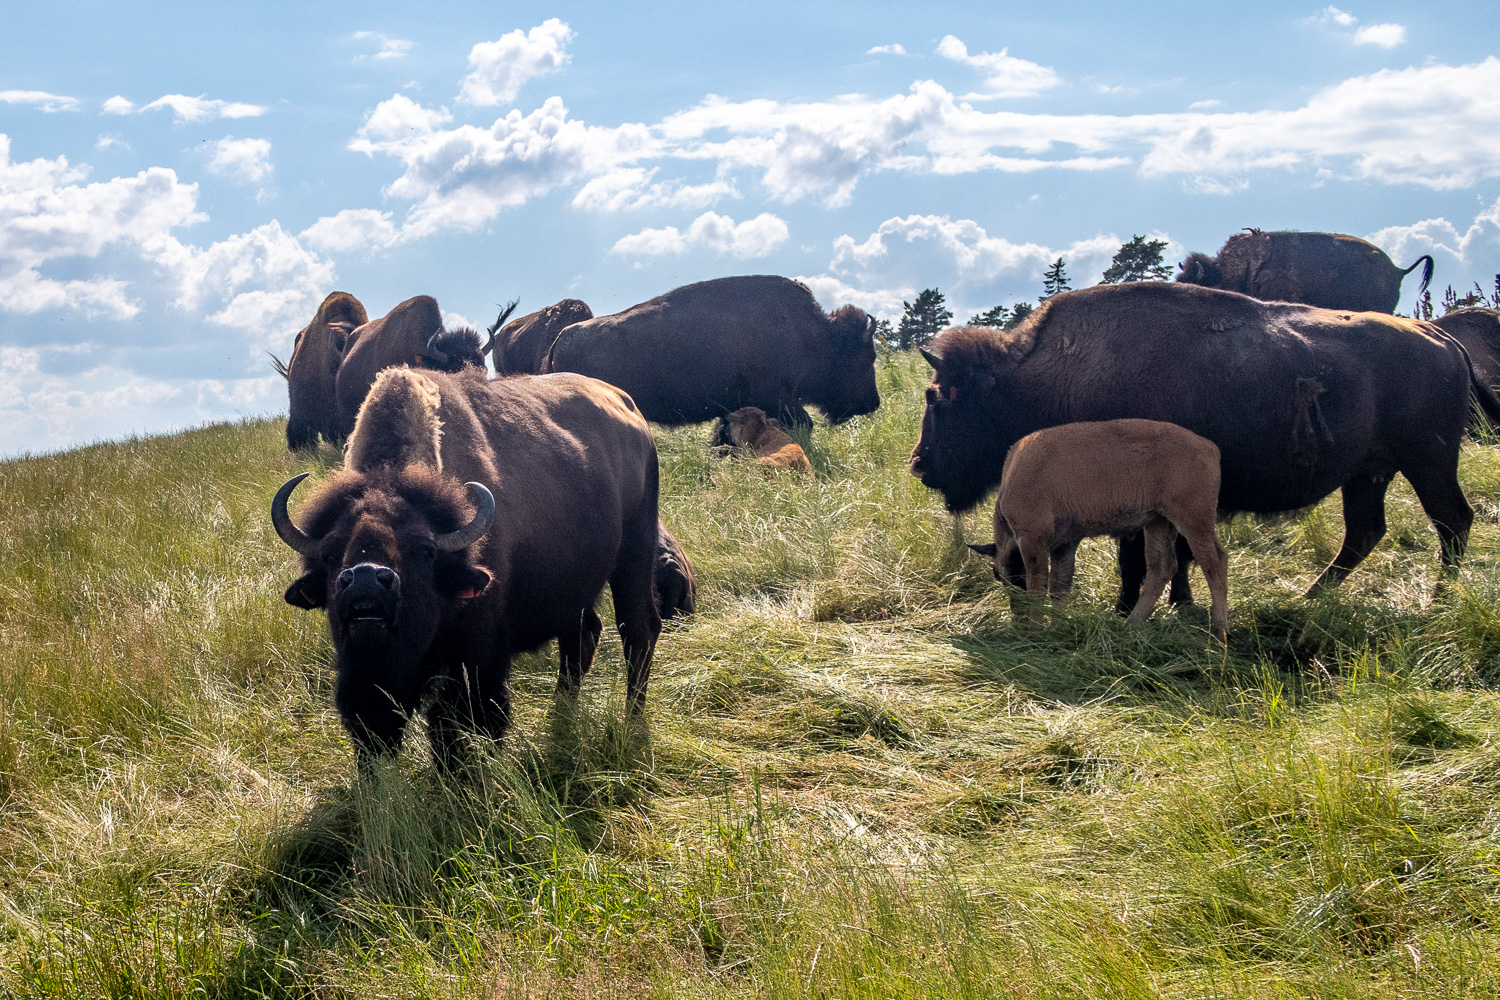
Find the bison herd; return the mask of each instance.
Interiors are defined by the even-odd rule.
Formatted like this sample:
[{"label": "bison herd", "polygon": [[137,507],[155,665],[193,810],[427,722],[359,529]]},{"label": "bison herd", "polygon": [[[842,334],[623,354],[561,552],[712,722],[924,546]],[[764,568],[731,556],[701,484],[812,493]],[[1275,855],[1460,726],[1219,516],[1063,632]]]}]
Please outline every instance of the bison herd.
[{"label": "bison herd", "polygon": [[[777,276],[738,276],[688,285],[613,315],[597,316],[572,298],[507,323],[513,302],[487,331],[445,329],[436,301],[419,295],[372,322],[352,295],[333,292],[298,336],[285,374],[290,392],[289,447],[344,441],[344,468],[322,481],[291,518],[287,501],[306,473],[284,483],[271,504],[274,529],[302,558],[303,573],[285,592],[293,606],[325,609],[336,658],[336,704],[363,762],[399,747],[407,718],[425,708],[435,759],[451,764],[465,732],[500,737],[510,716],[510,658],[558,640],[560,694],[576,694],[603,631],[594,605],[608,584],[626,657],[628,705],[642,709],[662,619],[694,612],[697,589],[690,559],[658,516],[658,462],[650,426],[718,421],[715,450],[742,449],[769,471],[813,469],[782,423],[810,424],[809,404],[836,423],[876,410],[874,320],[853,305],[826,314],[803,284]],[[1100,534],[1119,538],[1120,611],[1143,622],[1169,579],[1174,602],[1189,600],[1187,561],[1198,560],[1211,587],[1213,632],[1227,634],[1227,563],[1213,523],[1220,513],[1295,511],[1342,489],[1346,538],[1313,587],[1338,584],[1385,534],[1384,493],[1396,472],[1407,477],[1437,531],[1444,573],[1459,565],[1473,517],[1456,475],[1472,398],[1489,419],[1500,422],[1500,405],[1488,383],[1500,372],[1500,315],[1464,309],[1434,324],[1392,315],[1404,273],[1376,248],[1349,236],[1251,231],[1231,238],[1216,258],[1191,254],[1175,281],[1103,285],[1053,296],[1013,330],[974,325],[946,330],[923,353],[934,370],[909,470],[959,513],[998,488],[993,545],[975,547],[994,561],[995,575],[1040,597],[1065,598],[1079,540]]]}]

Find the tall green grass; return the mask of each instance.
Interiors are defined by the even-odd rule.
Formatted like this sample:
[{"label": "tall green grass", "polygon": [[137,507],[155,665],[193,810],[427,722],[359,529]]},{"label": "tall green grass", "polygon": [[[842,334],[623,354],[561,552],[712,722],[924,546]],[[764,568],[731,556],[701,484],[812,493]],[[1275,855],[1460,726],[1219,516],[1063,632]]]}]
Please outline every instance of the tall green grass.
[{"label": "tall green grass", "polygon": [[1436,538],[1406,484],[1392,488],[1387,539],[1341,589],[1309,601],[1299,596],[1339,543],[1337,498],[1300,515],[1222,525],[1232,566],[1230,645],[1211,646],[1202,613],[1161,609],[1143,629],[1113,615],[1113,545],[1085,543],[1072,603],[1044,629],[1017,623],[986,567],[961,545],[989,532],[985,510],[956,521],[904,468],[920,417],[921,360],[883,361],[881,411],[804,439],[816,476],[766,476],[755,463],[710,458],[703,428],[660,431],[664,516],[699,570],[700,614],[663,632],[646,717],[625,713],[619,643],[610,629],[578,705],[556,704],[551,652],[516,662],[517,725],[459,778],[438,774],[418,740],[361,782],[332,708],[325,624],[280,600],[297,567],[265,516],[273,489],[296,470],[327,470],[339,455],[288,456],[278,420],[232,425],[0,464],[0,995],[73,997],[550,996],[1485,997],[1500,988],[1500,854],[1494,801],[1500,790],[1500,531],[1500,452],[1469,444],[1460,473],[1480,518],[1460,582],[1435,602]]}]

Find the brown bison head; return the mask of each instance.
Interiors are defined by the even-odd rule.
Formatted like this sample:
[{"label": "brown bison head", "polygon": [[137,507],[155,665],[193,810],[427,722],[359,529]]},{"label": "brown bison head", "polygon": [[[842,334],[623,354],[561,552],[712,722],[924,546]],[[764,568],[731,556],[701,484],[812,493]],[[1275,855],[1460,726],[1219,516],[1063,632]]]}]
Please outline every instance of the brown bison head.
[{"label": "brown bison head", "polygon": [[912,452],[909,469],[925,486],[942,492],[947,509],[956,513],[974,508],[998,483],[1008,445],[1036,427],[1014,428],[1017,415],[1008,413],[1007,399],[997,389],[997,372],[1012,365],[994,339],[998,332],[986,327],[965,327],[948,330],[933,343],[934,350],[921,352],[935,371],[928,387],[919,440]]},{"label": "brown bison head", "polygon": [[856,416],[873,412],[879,407],[880,399],[875,374],[874,319],[855,306],[844,306],[829,316],[831,341],[825,382],[819,397],[808,400],[819,406],[831,423],[841,423]]},{"label": "brown bison head", "polygon": [[1212,287],[1220,287],[1223,277],[1223,272],[1215,259],[1198,252],[1193,252],[1179,266],[1180,272],[1174,281]]},{"label": "brown bison head", "polygon": [[403,702],[426,680],[416,675],[418,664],[435,637],[443,618],[462,602],[480,595],[490,585],[491,573],[473,561],[470,548],[487,530],[495,510],[493,496],[479,483],[460,484],[425,465],[393,469],[382,467],[369,472],[341,471],[324,483],[302,508],[302,529],[291,521],[286,503],[305,473],[288,480],[273,498],[271,516],[279,537],[303,557],[304,574],[286,590],[285,601],[302,609],[326,608],[338,666],[338,687],[375,684]]},{"label": "brown bison head", "polygon": [[452,330],[441,330],[433,334],[420,354],[423,368],[457,373],[467,366],[474,366],[485,370],[484,347],[477,331],[467,326]]}]

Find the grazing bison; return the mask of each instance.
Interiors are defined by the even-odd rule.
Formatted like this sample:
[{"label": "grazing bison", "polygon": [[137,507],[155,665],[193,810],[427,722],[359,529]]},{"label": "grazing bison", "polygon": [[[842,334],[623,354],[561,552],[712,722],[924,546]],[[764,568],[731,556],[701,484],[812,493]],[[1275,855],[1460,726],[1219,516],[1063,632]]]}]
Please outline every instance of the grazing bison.
[{"label": "grazing bison", "polygon": [[1484,308],[1465,308],[1454,311],[1432,322],[1464,346],[1469,355],[1476,373],[1482,382],[1493,389],[1500,390],[1500,311]]},{"label": "grazing bison", "polygon": [[[335,388],[339,424],[346,436],[352,431],[359,408],[378,374],[388,367],[406,364],[454,373],[469,363],[484,367],[482,347],[475,353],[478,337],[475,331],[445,331],[437,300],[425,295],[409,299],[397,305],[384,317],[364,324],[350,334],[337,373]],[[501,314],[492,330],[496,329],[514,307],[514,302]]]},{"label": "grazing bison", "polygon": [[335,701],[362,761],[399,748],[407,718],[429,697],[430,738],[438,761],[452,762],[465,729],[499,738],[510,719],[510,657],[558,638],[560,656],[559,690],[575,693],[593,655],[585,624],[605,583],[609,582],[628,664],[627,691],[632,711],[644,707],[652,653],[660,625],[651,590],[658,535],[658,467],[651,432],[627,395],[608,385],[575,375],[489,380],[473,368],[454,374],[397,367],[382,372],[361,409],[347,449],[346,468],[324,481],[299,511],[300,529],[287,513],[287,500],[305,474],[290,479],[276,494],[270,515],[278,535],[302,556],[304,574],[286,590],[286,601],[300,608],[326,608],[336,659]]},{"label": "grazing bison", "polygon": [[778,276],[738,276],[687,285],[619,313],[575,323],[558,334],[546,362],[547,371],[573,371],[599,378],[627,390],[649,420],[674,425],[708,420],[748,405],[806,422],[804,403],[816,404],[833,423],[874,411],[880,404],[874,369],[873,319],[852,305],[827,315],[803,284]]},{"label": "grazing bison", "polygon": [[287,378],[290,402],[286,434],[289,448],[295,450],[316,445],[319,434],[330,441],[342,438],[335,399],[335,377],[344,344],[351,331],[367,322],[366,310],[351,294],[336,291],[326,297],[311,323],[297,334],[290,362],[284,366],[277,362],[277,370]]},{"label": "grazing bison", "polygon": [[1176,281],[1243,293],[1264,300],[1302,303],[1332,309],[1393,313],[1399,301],[1401,279],[1425,260],[1426,264],[1418,294],[1424,293],[1432,276],[1433,258],[1427,254],[1405,269],[1398,268],[1383,251],[1363,239],[1341,234],[1298,232],[1268,232],[1252,229],[1229,238],[1215,258],[1193,252],[1180,266]]},{"label": "grazing bison", "polygon": [[594,318],[591,309],[582,301],[575,299],[565,299],[546,308],[512,321],[500,329],[494,340],[492,356],[497,374],[538,374],[542,372],[548,352],[560,331],[571,324]]},{"label": "grazing bison", "polygon": [[[1222,453],[1221,511],[1272,512],[1303,508],[1342,487],[1346,533],[1342,548],[1314,585],[1336,584],[1368,554],[1385,532],[1384,494],[1396,471],[1407,477],[1439,535],[1444,570],[1457,567],[1473,516],[1456,479],[1456,465],[1471,389],[1492,419],[1500,415],[1500,401],[1476,379],[1463,349],[1439,330],[1423,322],[1369,313],[1341,313],[1181,284],[1142,282],[1101,286],[1055,296],[1012,331],[977,326],[947,330],[925,354],[935,370],[910,471],[942,494],[950,511],[969,510],[999,483],[1009,446],[1036,430],[1065,423],[1133,417],[1176,423],[1215,443]],[[1122,610],[1134,607],[1144,569],[1140,552],[1121,550]]]},{"label": "grazing bison", "polygon": [[757,407],[745,407],[728,414],[725,421],[731,445],[736,448],[744,448],[757,458],[760,465],[773,470],[789,469],[810,474],[813,470],[804,450],[773,420]]},{"label": "grazing bison", "polygon": [[1227,638],[1227,555],[1215,532],[1220,476],[1220,450],[1211,442],[1174,424],[1147,420],[1127,419],[1066,424],[1031,433],[1011,447],[1006,457],[994,514],[994,544],[970,547],[992,559],[999,578],[1018,553],[1024,566],[1026,591],[1034,597],[1047,595],[1062,603],[1072,586],[1077,545],[1086,537],[1144,532],[1146,575],[1140,597],[1129,617],[1133,623],[1145,622],[1177,568],[1175,550],[1179,531],[1202,567],[1212,595],[1211,625],[1216,636]]},{"label": "grazing bison", "polygon": [[678,615],[691,615],[695,612],[696,584],[692,564],[678,542],[663,523],[658,523],[658,539],[654,567],[654,580],[658,612],[664,621]]}]

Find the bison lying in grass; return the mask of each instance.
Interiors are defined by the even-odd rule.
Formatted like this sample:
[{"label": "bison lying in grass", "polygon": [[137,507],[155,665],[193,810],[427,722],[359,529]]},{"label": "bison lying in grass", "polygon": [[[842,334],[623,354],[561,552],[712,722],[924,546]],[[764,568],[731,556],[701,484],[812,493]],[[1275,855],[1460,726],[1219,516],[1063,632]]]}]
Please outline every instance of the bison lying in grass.
[{"label": "bison lying in grass", "polygon": [[451,763],[465,730],[499,738],[510,720],[510,658],[557,637],[560,654],[559,688],[575,692],[593,657],[587,623],[605,582],[610,585],[628,667],[627,694],[632,711],[643,707],[660,620],[653,599],[653,566],[658,540],[658,467],[651,431],[628,397],[612,386],[575,375],[488,380],[473,367],[455,375],[399,367],[383,371],[366,399],[349,442],[345,469],[328,478],[303,507],[300,529],[288,516],[287,501],[304,473],[283,484],[272,503],[272,523],[281,538],[302,556],[304,574],[286,590],[286,601],[304,609],[325,608],[336,657],[335,701],[362,760],[399,749],[407,719],[428,699],[429,734],[437,760]]},{"label": "bison lying in grass", "polygon": [[728,415],[725,420],[728,436],[733,447],[746,449],[757,458],[759,464],[769,469],[778,470],[789,469],[805,473],[813,471],[805,451],[778,424],[757,407],[744,407]]},{"label": "bison lying in grass", "polygon": [[1136,419],[1066,424],[1028,434],[1009,449],[994,513],[994,544],[971,547],[993,560],[997,577],[1002,578],[1017,552],[1025,568],[1025,588],[1034,599],[1046,594],[1061,603],[1072,586],[1077,545],[1086,537],[1144,532],[1146,575],[1140,597],[1129,617],[1132,622],[1145,622],[1176,569],[1176,541],[1180,531],[1203,570],[1212,595],[1211,626],[1220,639],[1227,637],[1227,555],[1215,532],[1220,476],[1220,450],[1210,442],[1174,424]]}]

